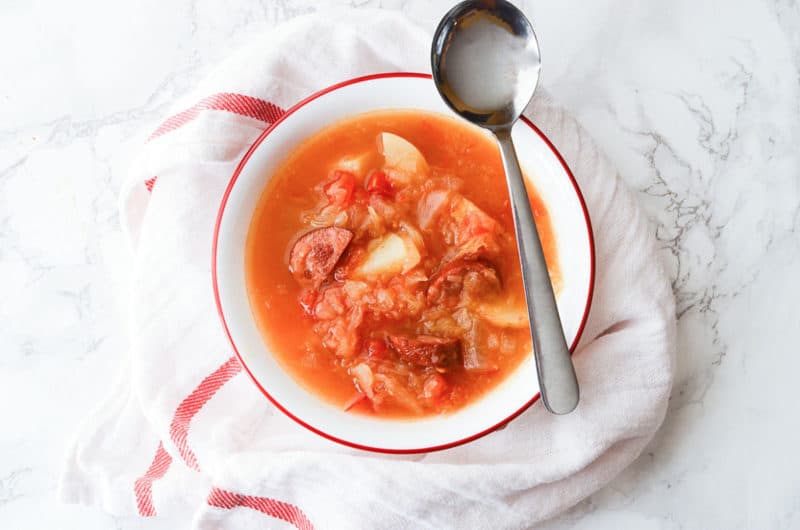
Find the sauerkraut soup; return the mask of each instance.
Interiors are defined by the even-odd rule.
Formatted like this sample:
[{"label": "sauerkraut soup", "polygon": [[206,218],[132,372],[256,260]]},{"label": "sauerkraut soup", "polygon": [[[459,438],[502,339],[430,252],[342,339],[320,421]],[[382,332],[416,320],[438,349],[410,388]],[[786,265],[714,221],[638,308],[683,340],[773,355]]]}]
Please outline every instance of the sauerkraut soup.
[{"label": "sauerkraut soup", "polygon": [[[499,151],[491,138],[478,129],[443,115],[423,111],[398,110],[362,113],[322,129],[290,153],[271,178],[259,201],[248,232],[245,260],[247,289],[252,313],[271,352],[301,386],[350,412],[388,417],[416,417],[456,411],[499,384],[532,351],[510,206]],[[533,189],[528,191],[556,293],[561,288],[556,245],[546,208]]]}]

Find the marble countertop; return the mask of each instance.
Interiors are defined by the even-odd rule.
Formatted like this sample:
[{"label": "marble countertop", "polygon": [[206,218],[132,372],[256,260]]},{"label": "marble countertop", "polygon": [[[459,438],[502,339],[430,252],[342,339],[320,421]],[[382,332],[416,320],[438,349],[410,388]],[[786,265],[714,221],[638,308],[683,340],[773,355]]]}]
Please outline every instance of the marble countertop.
[{"label": "marble countertop", "polygon": [[[518,1],[535,22],[545,60],[543,84],[594,136],[638,195],[652,221],[677,297],[679,342],[676,381],[665,424],[639,459],[610,484],[544,528],[611,529],[800,528],[800,423],[795,386],[800,367],[800,314],[795,305],[800,296],[800,45],[800,7],[791,0],[592,1]],[[124,313],[126,261],[116,202],[129,152],[124,147],[148,128],[220,58],[281,20],[325,6],[351,4],[399,9],[430,29],[451,3],[422,1],[198,0],[156,1],[3,1],[0,10],[0,358],[0,528],[156,529],[187,526],[174,521],[116,518],[88,508],[56,504],[55,487],[64,446],[76,424],[107,390],[126,347]]]}]

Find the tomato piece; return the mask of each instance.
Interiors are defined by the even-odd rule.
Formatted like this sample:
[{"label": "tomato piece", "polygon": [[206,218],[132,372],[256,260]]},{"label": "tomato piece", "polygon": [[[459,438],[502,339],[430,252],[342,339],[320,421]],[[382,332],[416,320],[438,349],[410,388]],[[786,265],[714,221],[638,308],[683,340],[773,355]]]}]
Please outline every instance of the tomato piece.
[{"label": "tomato piece", "polygon": [[356,187],[353,193],[352,198],[353,202],[359,205],[369,205],[369,199],[370,195],[366,191],[360,187]]},{"label": "tomato piece", "polygon": [[366,184],[366,189],[369,193],[374,194],[381,195],[385,197],[393,197],[395,193],[394,187],[384,171],[374,171],[370,176]]},{"label": "tomato piece", "polygon": [[370,339],[366,341],[366,349],[368,358],[371,359],[377,360],[386,358],[386,354],[388,349],[384,341],[376,339]]},{"label": "tomato piece", "polygon": [[331,205],[346,207],[351,204],[356,184],[355,176],[350,172],[339,170],[334,170],[331,179],[324,187],[324,192]]}]

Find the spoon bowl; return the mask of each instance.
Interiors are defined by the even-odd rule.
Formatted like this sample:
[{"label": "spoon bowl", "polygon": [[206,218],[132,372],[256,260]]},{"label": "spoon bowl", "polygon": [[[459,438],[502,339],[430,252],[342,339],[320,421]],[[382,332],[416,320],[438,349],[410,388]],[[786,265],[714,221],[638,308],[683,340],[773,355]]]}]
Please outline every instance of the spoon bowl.
[{"label": "spoon bowl", "polygon": [[490,129],[509,128],[520,116],[532,97],[539,80],[541,62],[538,42],[530,22],[516,7],[505,1],[482,0],[462,2],[449,11],[442,20],[436,31],[432,48],[432,67],[434,81],[445,101],[455,112],[472,122]]},{"label": "spoon bowl", "polygon": [[510,195],[537,372],[543,403],[548,410],[557,414],[566,414],[575,409],[579,400],[579,388],[565,338],[551,282],[511,134],[512,127],[530,101],[538,83],[541,62],[538,43],[531,24],[521,11],[505,0],[467,0],[457,5],[446,14],[435,31],[431,53],[433,77],[439,93],[450,108],[463,118],[492,132],[498,141]]}]

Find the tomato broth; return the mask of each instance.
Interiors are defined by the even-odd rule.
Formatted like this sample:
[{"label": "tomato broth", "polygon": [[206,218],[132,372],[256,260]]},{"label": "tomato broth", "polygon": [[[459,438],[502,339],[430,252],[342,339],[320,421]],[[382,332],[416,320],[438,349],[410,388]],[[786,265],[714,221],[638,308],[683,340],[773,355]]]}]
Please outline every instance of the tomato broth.
[{"label": "tomato broth", "polygon": [[[491,137],[472,126],[440,114],[411,110],[386,110],[357,115],[325,127],[295,148],[275,171],[258,202],[248,233],[245,260],[247,288],[252,311],[270,352],[300,384],[323,399],[352,412],[400,419],[452,412],[473,401],[505,379],[531,351],[531,345],[508,193],[499,152]],[[534,189],[528,191],[555,291],[561,284],[556,245],[547,209]]]}]

